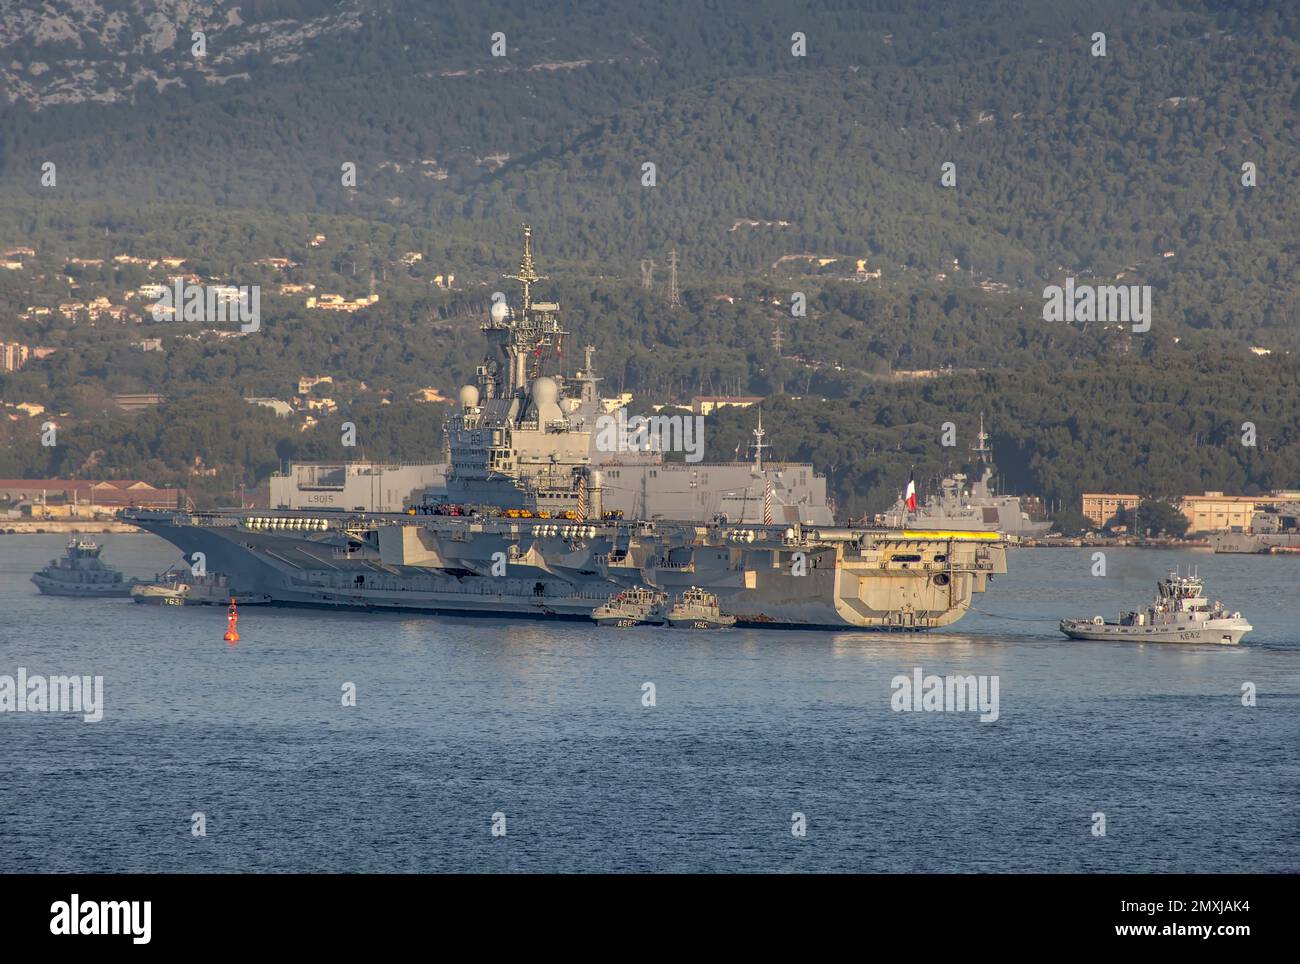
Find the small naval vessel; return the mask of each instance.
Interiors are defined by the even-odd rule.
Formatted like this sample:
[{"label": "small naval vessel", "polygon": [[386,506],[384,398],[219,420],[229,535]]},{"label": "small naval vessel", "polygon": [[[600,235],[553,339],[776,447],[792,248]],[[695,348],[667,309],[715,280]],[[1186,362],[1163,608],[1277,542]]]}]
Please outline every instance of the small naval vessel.
[{"label": "small naval vessel", "polygon": [[600,625],[627,628],[644,624],[661,625],[664,621],[660,611],[667,601],[666,593],[641,586],[626,589],[614,595],[605,603],[592,611],[592,619]]},{"label": "small naval vessel", "polygon": [[664,616],[669,625],[675,628],[685,628],[698,630],[727,628],[736,625],[736,617],[721,613],[716,594],[693,586],[684,591]]},{"label": "small naval vessel", "polygon": [[152,581],[139,583],[131,588],[129,595],[135,603],[160,606],[180,606],[185,604],[185,592],[189,587],[180,580],[179,574],[163,574]]},{"label": "small naval vessel", "polygon": [[1174,571],[1158,584],[1155,600],[1143,610],[1119,614],[1118,622],[1108,622],[1099,616],[1088,619],[1063,619],[1060,625],[1061,632],[1072,639],[1172,643],[1205,643],[1236,645],[1253,627],[1237,612],[1228,612],[1219,601],[1210,603],[1204,595],[1202,582],[1191,570],[1185,577]]},{"label": "small naval vessel", "polygon": [[91,541],[74,538],[67,546],[64,557],[53,560],[31,577],[40,592],[44,594],[85,598],[100,597],[128,597],[137,580],[124,579],[122,573],[106,565],[101,559],[102,547]]},{"label": "small naval vessel", "polygon": [[169,570],[159,575],[152,581],[138,583],[131,588],[130,595],[134,602],[147,605],[171,606],[190,605],[227,605],[232,598],[244,605],[254,605],[270,603],[272,597],[263,593],[232,593],[228,579],[222,574],[212,572],[198,577],[187,567]]},{"label": "small naval vessel", "polygon": [[995,494],[992,479],[997,474],[984,425],[984,415],[981,411],[977,443],[971,450],[980,467],[980,477],[967,485],[968,479],[964,473],[956,473],[941,480],[938,485],[938,491],[913,511],[908,509],[905,498],[901,498],[886,512],[875,517],[877,525],[902,526],[915,530],[989,531],[1017,537],[1029,537],[1046,533],[1052,524],[1048,521],[1033,521],[1017,496]]},{"label": "small naval vessel", "polygon": [[[587,620],[615,594],[639,587],[672,595],[694,588],[709,591],[739,625],[797,628],[907,630],[944,627],[960,618],[994,575],[1006,572],[1006,540],[996,531],[837,526],[826,498],[826,480],[808,464],[766,460],[760,427],[751,461],[704,463],[675,459],[626,418],[625,403],[600,397],[589,346],[576,376],[565,376],[558,303],[537,300],[531,229],[525,226],[517,303],[495,298],[482,328],[490,350],[446,420],[447,465],[439,480],[414,490],[404,482],[427,477],[381,467],[289,475],[272,481],[272,508],[195,511],[128,509],[122,518],[175,544],[187,558],[203,552],[208,568],[228,574],[232,588],[266,594],[276,604],[370,610]],[[667,435],[695,428],[694,416],[670,415]]]},{"label": "small naval vessel", "polygon": [[1300,551],[1300,501],[1267,506],[1254,513],[1249,526],[1243,531],[1221,532],[1212,536],[1212,545],[1215,553],[1246,553],[1279,554]]}]

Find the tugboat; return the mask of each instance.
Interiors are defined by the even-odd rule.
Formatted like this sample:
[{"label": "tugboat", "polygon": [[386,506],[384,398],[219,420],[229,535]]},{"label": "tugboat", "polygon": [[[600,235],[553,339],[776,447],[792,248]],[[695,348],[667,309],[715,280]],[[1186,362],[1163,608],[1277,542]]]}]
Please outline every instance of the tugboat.
[{"label": "tugboat", "polygon": [[240,605],[261,605],[271,603],[271,598],[268,594],[236,592],[231,589],[228,577],[223,573],[210,572],[202,576],[192,577],[189,581],[189,587],[185,594],[185,605],[224,605],[233,599]]},{"label": "tugboat", "polygon": [[1143,610],[1120,614],[1118,622],[1108,622],[1099,616],[1088,619],[1063,619],[1060,630],[1071,639],[1235,645],[1253,628],[1238,612],[1228,612],[1220,602],[1209,603],[1203,592],[1203,583],[1192,570],[1186,577],[1173,570],[1158,586],[1157,597]]},{"label": "tugboat", "polygon": [[100,558],[102,548],[94,542],[74,538],[67,546],[65,557],[53,560],[30,578],[42,594],[87,598],[129,596],[137,580],[124,578],[122,573],[104,564]]},{"label": "tugboat", "polygon": [[266,594],[232,593],[226,575],[218,573],[210,573],[200,576],[194,576],[188,567],[169,570],[159,575],[151,582],[139,583],[129,591],[133,601],[143,604],[172,606],[185,605],[226,605],[231,598],[236,598],[239,603],[245,605],[268,604],[272,599]]},{"label": "tugboat", "polygon": [[139,583],[130,590],[130,596],[134,602],[147,605],[170,606],[185,605],[185,595],[189,587],[183,580],[181,574],[175,571],[169,571],[157,576],[153,581]]},{"label": "tugboat", "polygon": [[608,601],[595,609],[592,614],[593,620],[599,624],[619,628],[628,628],[643,624],[661,625],[664,619],[660,614],[661,607],[666,603],[667,597],[663,592],[643,587],[637,587],[624,590],[610,597]]},{"label": "tugboat", "polygon": [[736,621],[735,616],[721,613],[719,607],[716,594],[700,588],[692,586],[684,592],[668,611],[665,617],[670,626],[677,628],[700,629],[716,629],[733,627]]}]

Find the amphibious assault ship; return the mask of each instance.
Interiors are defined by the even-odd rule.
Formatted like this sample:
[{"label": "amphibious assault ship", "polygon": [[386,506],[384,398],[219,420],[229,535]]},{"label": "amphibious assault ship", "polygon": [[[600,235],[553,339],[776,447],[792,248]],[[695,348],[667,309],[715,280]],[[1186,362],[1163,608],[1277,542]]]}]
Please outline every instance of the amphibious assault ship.
[{"label": "amphibious assault ship", "polygon": [[227,574],[233,591],[265,593],[276,603],[379,610],[405,610],[470,615],[588,619],[614,593],[643,586],[676,596],[693,587],[710,592],[739,625],[916,630],[946,626],[960,618],[993,574],[1006,572],[1005,541],[995,532],[837,527],[825,499],[825,480],[806,464],[764,461],[761,422],[752,462],[710,463],[667,460],[663,446],[598,396],[590,346],[575,379],[542,370],[549,361],[558,369],[564,336],[557,303],[534,300],[535,271],[531,232],[526,226],[520,271],[510,277],[522,286],[517,307],[495,297],[483,330],[491,348],[472,385],[464,386],[446,428],[449,459],[443,480],[395,506],[389,497],[381,507],[242,509],[200,513],[128,510],[123,517],[179,546],[190,559]]}]

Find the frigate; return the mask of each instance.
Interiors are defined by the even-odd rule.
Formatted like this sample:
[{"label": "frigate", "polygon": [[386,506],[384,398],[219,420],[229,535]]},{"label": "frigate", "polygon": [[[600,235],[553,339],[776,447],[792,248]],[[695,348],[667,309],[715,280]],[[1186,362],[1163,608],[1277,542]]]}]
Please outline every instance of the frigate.
[{"label": "frigate", "polygon": [[939,628],[960,619],[993,575],[1006,572],[1006,542],[997,532],[837,526],[826,499],[826,481],[808,464],[770,461],[760,422],[750,459],[717,464],[670,457],[694,442],[692,416],[664,414],[651,431],[599,394],[591,346],[574,378],[561,374],[564,332],[556,303],[537,300],[531,231],[525,226],[518,282],[521,290],[517,305],[495,296],[483,330],[490,347],[473,384],[464,386],[446,423],[447,467],[432,483],[406,495],[372,475],[368,502],[361,485],[344,491],[355,502],[292,504],[292,489],[268,509],[228,509],[205,512],[125,510],[125,519],[176,544],[190,561],[227,574],[232,591],[264,593],[276,603],[360,609],[588,620],[615,592],[640,587],[677,596],[693,586],[708,591],[739,625],[897,630]]},{"label": "frigate", "polygon": [[1243,531],[1218,532],[1213,535],[1211,542],[1215,553],[1279,553],[1300,552],[1300,501],[1266,506],[1254,513],[1249,526]]},{"label": "frigate", "polygon": [[970,449],[979,469],[979,477],[972,480],[963,473],[955,473],[944,478],[937,484],[937,490],[911,511],[901,497],[888,511],[877,516],[875,521],[881,525],[904,525],[917,530],[927,529],[996,532],[1015,537],[1030,537],[1046,533],[1052,524],[1048,521],[1030,519],[1018,496],[994,493],[993,479],[997,472],[981,412],[976,444]]},{"label": "frigate", "polygon": [[1237,612],[1230,612],[1218,601],[1210,603],[1205,595],[1202,581],[1191,570],[1186,577],[1173,570],[1158,584],[1156,598],[1144,609],[1120,614],[1117,622],[1110,622],[1101,617],[1062,620],[1060,630],[1072,639],[1103,641],[1129,641],[1159,643],[1205,643],[1236,645],[1253,627]]}]

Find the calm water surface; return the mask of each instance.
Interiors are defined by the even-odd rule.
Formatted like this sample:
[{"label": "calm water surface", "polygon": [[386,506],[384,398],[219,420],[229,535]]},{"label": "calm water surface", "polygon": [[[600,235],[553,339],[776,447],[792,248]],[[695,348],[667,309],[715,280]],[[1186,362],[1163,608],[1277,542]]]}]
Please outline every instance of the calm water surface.
[{"label": "calm water surface", "polygon": [[[0,713],[0,871],[1234,871],[1300,871],[1300,559],[1118,549],[1109,553],[1109,578],[1090,577],[1090,550],[1019,550],[973,613],[942,634],[615,631],[588,625],[244,608],[236,647],[224,643],[225,611],[210,607],[152,608],[121,601],[40,597],[28,577],[66,544],[63,536],[0,536],[0,673],[103,675],[106,711],[99,724],[60,714]],[[1077,643],[1059,636],[1054,625],[1063,615],[1108,615],[1146,603],[1167,568],[1196,562],[1212,596],[1243,612],[1256,628],[1239,647]],[[999,677],[1000,719],[982,724],[974,713],[895,713],[890,680],[919,666],[928,674],[987,674]],[[101,536],[107,561],[131,575],[150,576],[177,559],[176,549],[150,535]],[[194,811],[206,814],[207,837],[189,832]],[[356,684],[357,706],[342,707],[343,684]],[[807,837],[790,834],[795,811],[806,817]],[[1256,686],[1257,706],[1241,705],[1244,682]],[[1090,833],[1095,812],[1105,813],[1106,837]],[[506,836],[490,834],[496,812],[506,814]],[[641,705],[646,682],[654,683],[656,706]]]}]

